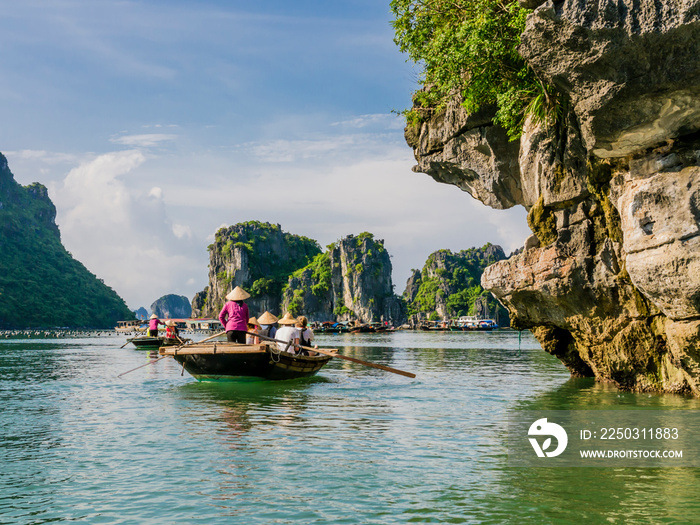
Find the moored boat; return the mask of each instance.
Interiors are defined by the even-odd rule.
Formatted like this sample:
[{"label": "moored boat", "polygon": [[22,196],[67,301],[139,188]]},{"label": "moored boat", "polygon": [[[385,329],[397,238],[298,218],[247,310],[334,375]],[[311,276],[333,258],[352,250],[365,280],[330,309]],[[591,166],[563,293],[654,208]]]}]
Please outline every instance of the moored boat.
[{"label": "moored boat", "polygon": [[127,321],[118,321],[116,326],[115,331],[119,333],[126,333],[140,331],[145,330],[140,326],[145,323],[145,321],[139,320],[131,320]]},{"label": "moored boat", "polygon": [[[215,381],[238,380],[246,378],[258,378],[276,380],[308,377],[317,373],[334,356],[321,354],[314,356],[299,355],[279,350],[275,343],[263,343],[255,345],[247,345],[225,342],[208,342],[160,348],[159,353],[164,356],[172,356],[189,373],[199,381]],[[324,349],[324,352],[338,352],[334,350]]]}]

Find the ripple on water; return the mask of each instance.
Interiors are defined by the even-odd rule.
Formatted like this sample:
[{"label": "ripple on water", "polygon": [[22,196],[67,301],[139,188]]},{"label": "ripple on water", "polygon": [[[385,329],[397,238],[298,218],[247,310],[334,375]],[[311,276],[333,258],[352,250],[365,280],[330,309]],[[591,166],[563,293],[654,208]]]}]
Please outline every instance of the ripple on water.
[{"label": "ripple on water", "polygon": [[338,360],[331,361],[317,377],[299,381],[198,384],[168,359],[117,378],[119,374],[153,360],[145,352],[121,347],[122,339],[106,338],[0,343],[0,397],[5,402],[0,417],[0,523],[32,523],[79,521],[91,523],[400,523],[415,522],[466,523],[673,522],[688,522],[699,510],[693,488],[697,483],[696,469],[514,469],[507,466],[502,436],[508,410],[632,407],[699,409],[696,399],[623,393],[587,380],[571,380],[557,360],[541,351],[532,337],[511,332],[484,334],[401,333],[319,337],[319,341],[352,356],[414,372],[419,376],[413,380]]}]

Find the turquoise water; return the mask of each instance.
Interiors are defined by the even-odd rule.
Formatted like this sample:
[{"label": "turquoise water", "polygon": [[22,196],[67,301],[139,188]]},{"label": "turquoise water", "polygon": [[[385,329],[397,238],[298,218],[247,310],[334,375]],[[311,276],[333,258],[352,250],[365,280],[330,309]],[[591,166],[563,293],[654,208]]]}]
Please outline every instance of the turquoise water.
[{"label": "turquoise water", "polygon": [[0,339],[0,524],[35,524],[52,522],[177,524],[266,523],[688,523],[700,521],[700,499],[695,495],[700,471],[692,468],[641,469],[629,468],[509,468],[502,438],[509,411],[613,408],[700,409],[700,401],[676,396],[623,393],[590,380],[573,380],[558,361],[544,353],[531,335],[524,335],[519,349],[517,332],[479,333],[400,333],[321,336],[318,342],[352,356],[416,373],[416,380],[334,359],[315,378],[282,382],[198,383],[169,358],[117,378],[118,374],[148,362],[148,351],[120,348],[125,338],[104,336],[73,339]]}]

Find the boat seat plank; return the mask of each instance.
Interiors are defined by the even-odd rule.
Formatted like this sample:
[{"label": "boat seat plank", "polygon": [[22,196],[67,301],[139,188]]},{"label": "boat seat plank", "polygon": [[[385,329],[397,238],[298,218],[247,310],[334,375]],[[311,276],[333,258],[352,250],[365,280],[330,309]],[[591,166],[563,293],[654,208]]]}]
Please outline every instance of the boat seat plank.
[{"label": "boat seat plank", "polygon": [[244,345],[233,343],[225,343],[204,344],[198,345],[197,343],[188,345],[175,347],[161,347],[158,354],[172,356],[176,355],[223,354],[250,353],[267,353],[266,344],[250,345]]}]

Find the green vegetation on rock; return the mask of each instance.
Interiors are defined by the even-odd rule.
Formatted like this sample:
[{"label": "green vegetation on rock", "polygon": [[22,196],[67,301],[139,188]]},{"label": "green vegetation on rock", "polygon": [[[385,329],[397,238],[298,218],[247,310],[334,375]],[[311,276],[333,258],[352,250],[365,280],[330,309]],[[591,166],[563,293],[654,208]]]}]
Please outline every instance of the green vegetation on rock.
[{"label": "green vegetation on rock", "polygon": [[[250,280],[250,284],[244,284],[254,298],[263,295],[279,296],[293,273],[309,264],[321,251],[317,242],[309,238],[284,232],[279,225],[254,221],[249,221],[226,228],[222,228],[216,232],[216,244],[209,249],[218,250],[221,260],[231,260],[236,249],[245,253]],[[216,276],[228,291],[235,276],[230,274],[225,270],[221,270]]]},{"label": "green vegetation on rock", "polygon": [[501,248],[487,243],[482,249],[473,248],[454,253],[449,250],[439,250],[429,256],[421,272],[417,273],[418,279],[408,286],[404,296],[410,316],[417,316],[430,319],[443,318],[456,318],[461,316],[477,314],[477,303],[485,304],[491,312],[501,307],[488,291],[484,290],[480,284],[481,275],[486,267],[506,257]]},{"label": "green vegetation on rock", "polygon": [[458,93],[466,110],[472,113],[487,105],[496,106],[495,122],[505,128],[513,140],[521,135],[524,114],[533,115],[537,119],[546,121],[559,107],[552,89],[541,83],[517,50],[529,10],[520,7],[517,0],[433,0],[422,2],[412,0],[392,0],[390,5],[394,16],[395,42],[412,61],[422,66],[423,70],[419,81],[425,87],[414,94],[414,109],[404,112],[409,124],[415,124],[423,118],[423,108],[440,110]]},{"label": "green vegetation on rock", "polygon": [[111,328],[116,325],[116,321],[134,319],[134,314],[119,296],[66,251],[61,242],[58,229],[54,221],[56,212],[45,187],[37,183],[24,187],[16,183],[4,156],[0,155],[0,328],[47,328],[56,327]]}]

